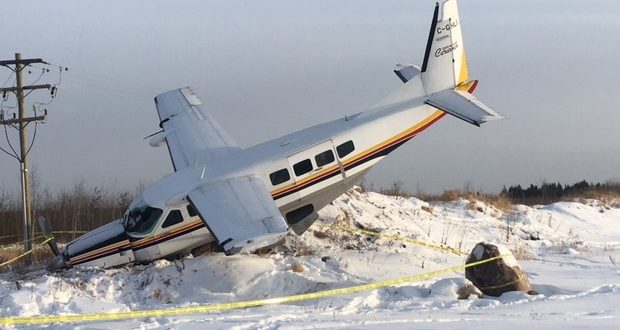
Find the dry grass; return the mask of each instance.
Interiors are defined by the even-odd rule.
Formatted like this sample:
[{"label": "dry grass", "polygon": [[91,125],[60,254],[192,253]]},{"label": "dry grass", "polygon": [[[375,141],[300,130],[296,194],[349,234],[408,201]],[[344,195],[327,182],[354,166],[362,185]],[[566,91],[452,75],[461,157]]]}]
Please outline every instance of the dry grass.
[{"label": "dry grass", "polygon": [[570,253],[570,249],[579,252],[591,252],[591,246],[590,246],[584,242],[579,240],[575,239],[558,243],[554,243],[548,250],[558,253]]},{"label": "dry grass", "polygon": [[472,200],[468,199],[469,203],[467,205],[467,209],[469,210],[483,212],[484,210],[482,207],[478,206],[478,202],[474,199]]},{"label": "dry grass", "polygon": [[531,260],[535,258],[535,255],[529,252],[527,248],[521,245],[515,245],[511,250],[512,253],[517,260]]},{"label": "dry grass", "polygon": [[326,232],[316,229],[313,231],[313,235],[317,238],[322,239],[328,238],[329,236],[330,235]]},{"label": "dry grass", "polygon": [[458,189],[449,189],[444,191],[442,191],[444,192],[440,195],[439,200],[446,202],[458,200],[463,196],[460,190]]},{"label": "dry grass", "polygon": [[[39,216],[47,217],[54,231],[69,231],[75,233],[69,234],[57,234],[57,240],[62,241],[68,241],[80,236],[79,232],[88,231],[100,226],[120,217],[127,208],[133,197],[133,193],[125,192],[118,192],[111,188],[101,187],[89,187],[83,183],[74,185],[73,189],[54,192],[33,188],[33,194],[34,220]],[[0,191],[0,244],[11,244],[21,240],[22,226],[21,200],[16,196]],[[34,236],[38,235],[39,229],[35,221],[34,228]]]},{"label": "dry grass", "polygon": [[[30,256],[32,264],[46,264],[53,256],[53,255],[50,249],[46,244],[41,246],[36,246],[34,250]],[[0,264],[17,257],[23,254],[24,250],[22,245],[14,244],[0,248]],[[9,268],[19,268],[25,265],[25,258],[22,258],[14,262],[1,268],[0,267],[0,272],[4,271]]]},{"label": "dry grass", "polygon": [[380,189],[379,193],[389,196],[397,196],[405,198],[410,198],[414,196],[403,187],[404,183],[401,181],[396,181],[388,188],[384,188]]},{"label": "dry grass", "polygon": [[492,205],[496,208],[505,212],[512,210],[513,205],[510,199],[505,196],[499,195],[494,195],[478,193],[464,193],[459,189],[447,189],[440,195],[430,196],[432,195],[420,196],[422,200],[437,200],[445,202],[456,201],[456,200],[465,199],[470,202],[468,209],[483,212],[484,210],[479,207],[476,202],[479,201],[488,205]]},{"label": "dry grass", "polygon": [[433,214],[433,208],[432,206],[428,206],[425,205],[421,206],[421,208],[422,210],[431,214]]},{"label": "dry grass", "polygon": [[493,196],[489,201],[489,203],[498,209],[503,211],[506,212],[512,211],[513,207],[513,203],[512,202],[508,197],[500,195],[496,196]]}]

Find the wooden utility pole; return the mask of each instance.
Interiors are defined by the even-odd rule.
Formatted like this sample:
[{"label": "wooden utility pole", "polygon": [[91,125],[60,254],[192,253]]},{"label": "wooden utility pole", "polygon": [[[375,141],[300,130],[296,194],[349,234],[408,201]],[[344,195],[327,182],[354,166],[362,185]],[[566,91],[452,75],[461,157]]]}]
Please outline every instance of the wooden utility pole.
[{"label": "wooden utility pole", "polygon": [[[22,204],[23,208],[22,216],[23,220],[24,242],[24,252],[31,250],[34,233],[34,226],[31,194],[29,190],[30,184],[28,153],[30,148],[28,141],[27,124],[30,122],[44,120],[45,116],[26,117],[24,102],[24,90],[47,89],[51,88],[50,84],[42,85],[23,86],[22,75],[22,71],[26,65],[37,63],[45,63],[41,58],[31,59],[22,59],[20,53],[15,53],[15,60],[0,61],[0,65],[5,66],[14,71],[16,76],[16,87],[1,88],[0,92],[14,92],[17,98],[18,112],[18,118],[5,119],[4,116],[0,117],[0,125],[16,125],[19,131],[20,147],[20,157],[19,157],[21,177]],[[9,66],[14,64],[14,69]]]}]

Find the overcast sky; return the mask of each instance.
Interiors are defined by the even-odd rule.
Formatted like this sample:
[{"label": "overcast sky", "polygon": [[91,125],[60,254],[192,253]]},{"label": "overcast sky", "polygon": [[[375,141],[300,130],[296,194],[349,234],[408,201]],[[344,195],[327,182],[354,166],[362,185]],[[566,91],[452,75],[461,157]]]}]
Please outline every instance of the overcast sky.
[{"label": "overcast sky", "polygon": [[[434,4],[434,0],[328,1],[75,1],[18,1],[0,13],[3,30],[0,59],[11,59],[17,51],[25,57],[40,57],[52,63],[69,67],[69,71],[63,74],[57,99],[48,106],[49,118],[39,129],[30,159],[44,188],[71,187],[82,180],[90,185],[106,185],[114,189],[132,189],[139,183],[151,183],[172,170],[166,148],[152,148],[142,138],[160,129],[152,97],[161,92],[192,84],[214,115],[243,147],[321,122],[365,110],[401,84],[391,70],[396,63],[421,64]],[[496,193],[502,185],[539,183],[544,180],[568,183],[583,179],[597,181],[620,178],[620,94],[618,90],[620,1],[556,0],[536,1],[460,0],[459,7],[471,78],[481,80],[475,95],[510,120],[489,123],[478,128],[448,116],[389,156],[372,171],[368,179],[379,187],[401,179],[411,192],[436,192],[470,183],[473,187]],[[0,190],[19,191],[19,166],[15,160],[5,155],[0,156]],[[48,92],[34,92],[27,98],[28,110],[34,101],[48,101]],[[37,83],[57,83],[58,75],[54,68]],[[0,83],[14,84],[8,70],[0,68]],[[39,76],[36,67],[25,81],[30,84]],[[16,102],[11,98],[2,105],[7,111]],[[16,134],[8,132],[17,145]],[[0,146],[8,147],[3,137]]]}]

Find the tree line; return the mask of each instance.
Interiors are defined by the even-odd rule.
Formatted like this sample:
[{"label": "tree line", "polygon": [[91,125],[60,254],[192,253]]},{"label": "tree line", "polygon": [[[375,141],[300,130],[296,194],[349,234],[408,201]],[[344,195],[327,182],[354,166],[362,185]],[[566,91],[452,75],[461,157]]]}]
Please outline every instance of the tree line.
[{"label": "tree line", "polygon": [[[82,182],[69,189],[54,191],[33,189],[33,207],[35,223],[35,237],[40,232],[36,219],[40,216],[46,217],[50,221],[53,230],[62,232],[54,235],[60,241],[68,241],[78,236],[83,232],[88,231],[121,217],[128,207],[133,198],[135,192],[117,191],[113,188],[91,187]],[[23,241],[22,208],[21,196],[16,196],[0,189],[0,245]]]},{"label": "tree line", "polygon": [[[65,232],[54,235],[61,241],[68,241],[80,235],[81,232],[88,231],[120,217],[128,207],[135,194],[143,190],[144,186],[136,187],[135,191],[118,191],[114,188],[90,187],[84,183],[78,183],[71,189],[53,191],[37,189],[37,184],[33,188],[33,206],[35,217],[44,216],[50,221],[53,230]],[[532,184],[524,189],[521,185],[504,186],[498,197],[504,197],[514,204],[524,204],[528,205],[553,203],[562,200],[568,200],[579,197],[600,199],[609,196],[620,197],[620,181],[610,181],[603,183],[590,183],[583,180],[573,184],[561,185],[563,184],[545,182],[539,185]],[[22,241],[22,216],[20,196],[9,193],[0,187],[0,246]],[[381,190],[383,194],[409,197],[413,195],[404,190],[400,182],[387,189]],[[435,200],[444,200],[460,198],[460,194],[444,194],[440,196],[418,196],[424,199]],[[476,198],[481,198],[482,194],[475,194]],[[39,233],[39,227],[35,226],[35,231]]]},{"label": "tree line", "polygon": [[544,182],[539,185],[532,184],[528,187],[524,188],[520,185],[512,186],[508,187],[504,186],[499,195],[509,198],[514,204],[524,204],[528,205],[553,203],[558,201],[581,197],[584,198],[602,198],[610,196],[620,197],[620,182],[612,181],[608,181],[604,183],[591,183],[584,180],[571,184],[567,184]]}]

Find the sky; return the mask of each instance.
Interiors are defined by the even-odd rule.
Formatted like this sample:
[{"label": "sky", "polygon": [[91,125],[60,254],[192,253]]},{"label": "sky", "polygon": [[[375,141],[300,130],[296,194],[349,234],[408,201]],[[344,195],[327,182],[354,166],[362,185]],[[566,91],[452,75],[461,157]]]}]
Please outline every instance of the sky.
[{"label": "sky", "polygon": [[[29,158],[41,186],[52,190],[69,188],[81,182],[114,190],[128,190],[153,182],[173,170],[166,149],[150,147],[144,137],[159,130],[153,97],[162,92],[191,84],[215,117],[243,148],[321,122],[364,111],[401,84],[392,71],[396,63],[421,64],[434,4],[432,0],[266,1],[71,1],[19,1],[0,13],[3,30],[0,59],[12,59],[17,51],[25,58],[39,58],[70,69],[62,74],[56,99],[46,107],[49,115],[46,123],[38,125],[36,141]],[[448,116],[400,148],[375,167],[366,180],[378,188],[400,180],[410,192],[435,193],[467,185],[485,192],[497,192],[504,185],[550,182],[601,181],[620,178],[620,94],[617,90],[620,13],[620,2],[612,0],[522,0],[518,1],[460,0],[459,7],[471,78],[480,80],[475,96],[509,119],[476,127]],[[0,190],[19,192],[19,163],[3,153],[0,157]],[[26,99],[29,112],[34,102],[49,102],[49,93],[35,91]],[[58,68],[52,67],[37,83],[59,83]],[[0,68],[0,83],[14,84],[9,70]],[[39,68],[24,77],[27,85],[39,78]],[[10,113],[16,101],[10,97],[1,106]],[[14,130],[7,130],[14,146],[18,143]],[[8,146],[0,133],[0,147]]]}]

